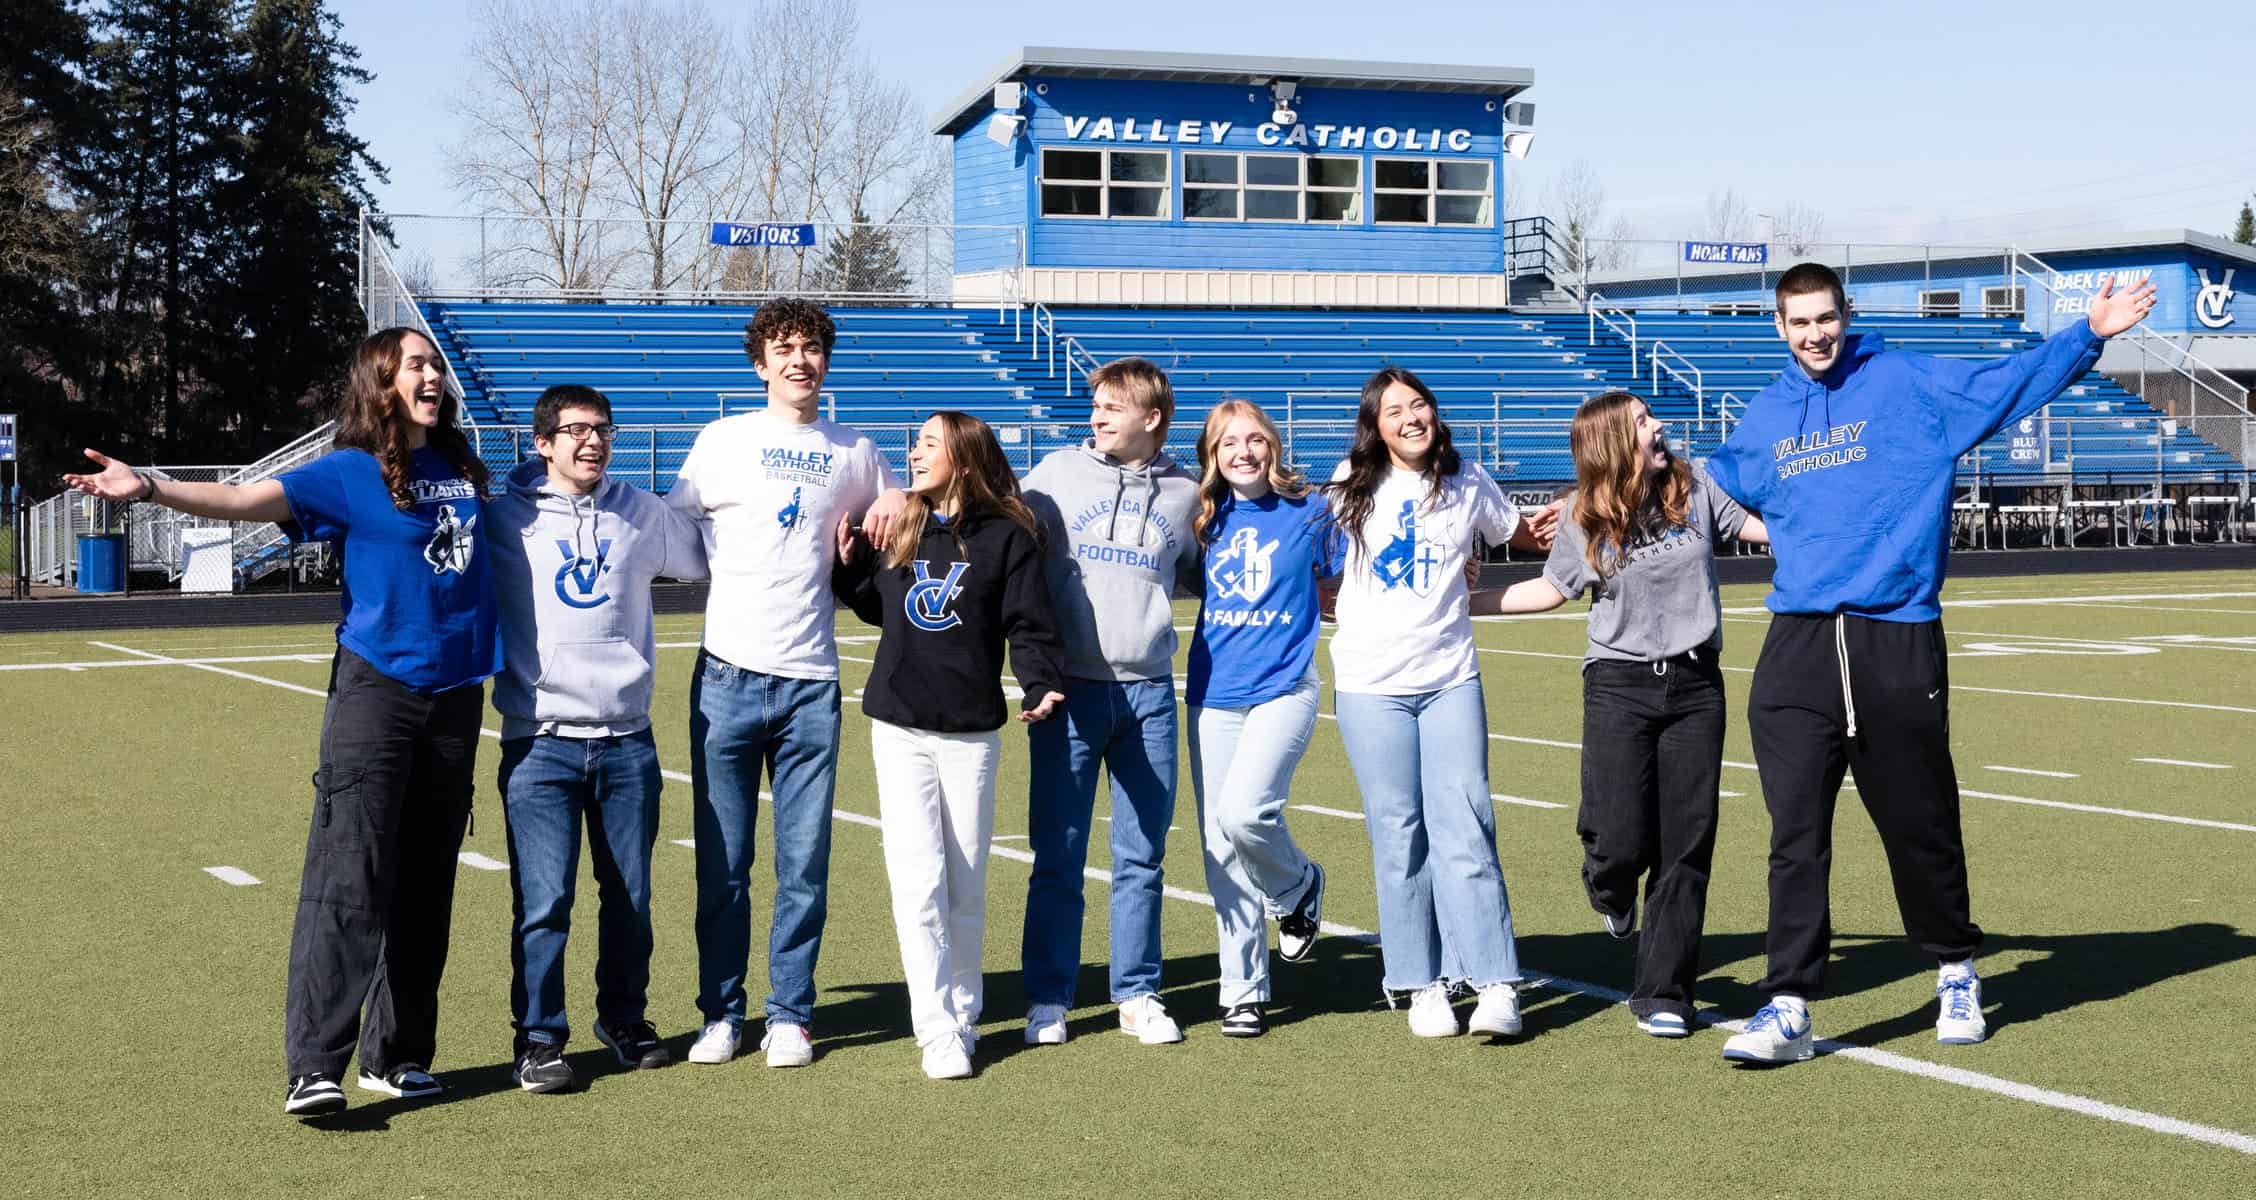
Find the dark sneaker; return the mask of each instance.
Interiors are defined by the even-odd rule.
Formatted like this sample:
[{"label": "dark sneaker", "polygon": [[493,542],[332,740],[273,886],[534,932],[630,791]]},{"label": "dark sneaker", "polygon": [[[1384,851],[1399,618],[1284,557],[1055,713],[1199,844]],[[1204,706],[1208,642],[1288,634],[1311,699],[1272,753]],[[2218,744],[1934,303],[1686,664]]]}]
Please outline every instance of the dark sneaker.
[{"label": "dark sneaker", "polygon": [[1246,1038],[1259,1037],[1265,1030],[1264,1012],[1259,1004],[1242,1004],[1229,1009],[1222,1018],[1219,1031],[1226,1037]]},{"label": "dark sneaker", "polygon": [[592,1028],[597,1040],[614,1051],[621,1065],[633,1069],[653,1069],[669,1065],[672,1060],[669,1052],[659,1039],[653,1026],[648,1021],[636,1021],[614,1025],[599,1020]]},{"label": "dark sneaker", "polygon": [[571,1087],[575,1080],[570,1066],[564,1061],[559,1047],[545,1043],[529,1042],[521,1046],[512,1076],[524,1091],[543,1094],[562,1091]]},{"label": "dark sneaker", "polygon": [[1287,962],[1300,962],[1307,958],[1319,933],[1325,878],[1322,868],[1311,862],[1312,880],[1294,911],[1281,918],[1279,924],[1279,956]]},{"label": "dark sneaker", "polygon": [[360,1089],[402,1098],[420,1098],[438,1095],[444,1090],[443,1086],[420,1065],[409,1063],[401,1066],[382,1076],[374,1075],[364,1069],[358,1074],[357,1085]]},{"label": "dark sneaker", "polygon": [[343,1111],[347,1106],[347,1098],[337,1081],[322,1073],[312,1073],[293,1077],[286,1089],[285,1114],[300,1117],[313,1117]]}]

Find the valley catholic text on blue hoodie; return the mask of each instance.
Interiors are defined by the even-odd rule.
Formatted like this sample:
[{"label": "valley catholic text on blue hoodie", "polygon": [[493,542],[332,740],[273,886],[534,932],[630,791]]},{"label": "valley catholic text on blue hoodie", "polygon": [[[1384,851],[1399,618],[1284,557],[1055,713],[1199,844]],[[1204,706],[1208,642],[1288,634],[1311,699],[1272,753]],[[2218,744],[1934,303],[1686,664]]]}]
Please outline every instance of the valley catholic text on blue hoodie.
[{"label": "valley catholic text on blue hoodie", "polygon": [[1846,334],[1841,358],[1822,378],[1811,379],[1796,359],[1748,404],[1736,429],[1707,465],[1721,490],[1762,517],[1776,560],[1768,609],[1781,614],[1848,614],[1900,622],[1925,622],[1940,617],[1939,592],[1945,575],[1951,498],[1957,460],[2002,428],[2049,402],[2096,363],[2103,341],[2082,320],[2028,351],[1995,360],[1970,362],[1888,350],[1878,334]]}]

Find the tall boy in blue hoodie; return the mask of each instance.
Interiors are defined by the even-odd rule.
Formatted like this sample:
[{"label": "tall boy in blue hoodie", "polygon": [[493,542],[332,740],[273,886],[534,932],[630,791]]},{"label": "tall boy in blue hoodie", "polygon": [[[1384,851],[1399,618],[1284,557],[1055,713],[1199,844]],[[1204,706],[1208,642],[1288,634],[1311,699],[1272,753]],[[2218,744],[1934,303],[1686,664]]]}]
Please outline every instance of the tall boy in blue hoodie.
[{"label": "tall boy in blue hoodie", "polygon": [[1851,771],[1885,849],[1906,934],[1940,961],[1938,1042],[1976,1044],[1986,1035],[1972,958],[1983,934],[1971,919],[1957,783],[1949,746],[1946,650],[1939,605],[1956,462],[1995,432],[2052,400],[2096,363],[2103,339],[2133,327],[2154,304],[2152,284],[2117,294],[2105,283],[2082,321],[2027,352],[1978,364],[1886,349],[1879,335],[1851,334],[1841,279],[1823,264],[1803,263],[1783,274],[1776,288],[1776,325],[1794,361],[1748,405],[1736,430],[1707,465],[1718,487],[1765,520],[1776,560],[1768,609],[1774,613],[1749,698],[1749,726],[1772,828],[1767,973],[1758,985],[1773,998],[1722,1051],[1728,1060],[1773,1063],[1807,1060],[1815,1047],[1806,1001],[1821,988],[1830,939],[1828,888],[1834,808],[1844,771]]}]

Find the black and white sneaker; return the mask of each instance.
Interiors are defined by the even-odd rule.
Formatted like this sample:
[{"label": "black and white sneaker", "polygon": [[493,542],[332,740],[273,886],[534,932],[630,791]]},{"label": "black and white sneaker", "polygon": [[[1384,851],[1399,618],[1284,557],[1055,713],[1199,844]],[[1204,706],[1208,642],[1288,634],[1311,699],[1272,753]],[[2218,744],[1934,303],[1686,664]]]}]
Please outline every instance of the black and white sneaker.
[{"label": "black and white sneaker", "polygon": [[593,1034],[599,1042],[612,1049],[622,1066],[632,1069],[653,1069],[669,1065],[672,1061],[670,1053],[659,1039],[653,1026],[645,1020],[613,1025],[600,1020],[593,1027]]},{"label": "black and white sneaker", "polygon": [[528,1042],[521,1045],[512,1076],[524,1091],[539,1094],[553,1093],[569,1089],[575,1081],[571,1068],[564,1060],[558,1046],[540,1042]]},{"label": "black and white sneaker", "polygon": [[360,1089],[402,1098],[423,1098],[440,1094],[445,1088],[419,1064],[408,1063],[401,1066],[382,1076],[375,1075],[364,1069],[358,1074],[357,1085]]},{"label": "black and white sneaker", "polygon": [[1325,877],[1321,866],[1311,862],[1312,879],[1295,910],[1281,918],[1279,924],[1279,956],[1287,962],[1301,962],[1309,956],[1319,932]]},{"label": "black and white sneaker", "polygon": [[1627,939],[1636,932],[1636,907],[1634,899],[1626,913],[1616,914],[1600,911],[1602,922],[1607,933],[1616,940]]},{"label": "black and white sneaker", "polygon": [[1265,1021],[1262,1007],[1258,1004],[1243,1004],[1230,1008],[1221,1020],[1220,1031],[1226,1037],[1244,1038],[1259,1037],[1265,1030]]},{"label": "black and white sneaker", "polygon": [[347,1098],[337,1081],[323,1073],[310,1073],[292,1078],[286,1090],[285,1113],[299,1117],[314,1117],[343,1111],[347,1106]]}]

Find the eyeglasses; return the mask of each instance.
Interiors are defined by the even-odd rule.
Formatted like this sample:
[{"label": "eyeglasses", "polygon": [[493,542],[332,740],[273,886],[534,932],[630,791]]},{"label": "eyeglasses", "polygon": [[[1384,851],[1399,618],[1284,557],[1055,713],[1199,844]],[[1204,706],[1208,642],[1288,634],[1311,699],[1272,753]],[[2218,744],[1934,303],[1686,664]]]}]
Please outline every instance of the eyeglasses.
[{"label": "eyeglasses", "polygon": [[558,425],[554,432],[555,436],[567,437],[577,441],[584,441],[589,439],[591,435],[598,437],[607,442],[615,439],[619,427],[612,423],[593,424],[582,422]]}]

